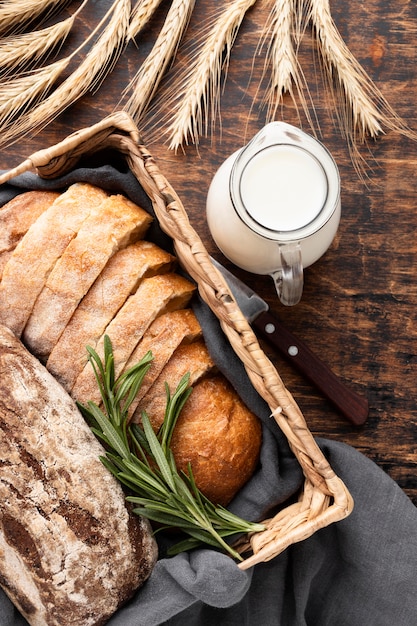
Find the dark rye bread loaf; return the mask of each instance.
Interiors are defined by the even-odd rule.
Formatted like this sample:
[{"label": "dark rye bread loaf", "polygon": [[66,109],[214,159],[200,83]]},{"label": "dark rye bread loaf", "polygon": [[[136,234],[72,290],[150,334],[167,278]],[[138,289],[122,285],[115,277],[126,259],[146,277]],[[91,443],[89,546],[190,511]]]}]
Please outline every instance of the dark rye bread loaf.
[{"label": "dark rye bread loaf", "polygon": [[156,546],[147,522],[129,513],[121,487],[98,459],[103,450],[69,396],[41,363],[28,352],[10,330],[0,325],[0,526],[0,585],[32,626],[90,626],[103,624],[148,578],[156,559]]}]

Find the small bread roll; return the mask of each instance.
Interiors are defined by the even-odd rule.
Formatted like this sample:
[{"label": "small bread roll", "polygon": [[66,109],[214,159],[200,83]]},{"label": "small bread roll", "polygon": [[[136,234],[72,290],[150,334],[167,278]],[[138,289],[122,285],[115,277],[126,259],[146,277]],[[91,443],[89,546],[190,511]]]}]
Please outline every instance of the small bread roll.
[{"label": "small bread roll", "polygon": [[171,445],[178,469],[187,470],[190,462],[197,486],[213,503],[225,506],[229,503],[237,492],[252,476],[258,461],[262,437],[260,420],[250,412],[224,377],[217,375],[202,380],[196,384],[179,417],[173,436]]}]

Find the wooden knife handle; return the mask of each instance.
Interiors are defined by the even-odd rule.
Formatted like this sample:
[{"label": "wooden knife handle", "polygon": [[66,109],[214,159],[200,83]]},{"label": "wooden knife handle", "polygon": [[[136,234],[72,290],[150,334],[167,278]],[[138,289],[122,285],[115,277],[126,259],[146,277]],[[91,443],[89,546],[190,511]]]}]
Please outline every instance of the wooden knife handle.
[{"label": "wooden knife handle", "polygon": [[307,346],[282,325],[273,314],[268,311],[260,314],[252,324],[272,346],[276,348],[331,401],[348,420],[355,425],[361,425],[367,420],[369,409],[368,400],[347,387],[340,378],[336,376],[332,370]]}]

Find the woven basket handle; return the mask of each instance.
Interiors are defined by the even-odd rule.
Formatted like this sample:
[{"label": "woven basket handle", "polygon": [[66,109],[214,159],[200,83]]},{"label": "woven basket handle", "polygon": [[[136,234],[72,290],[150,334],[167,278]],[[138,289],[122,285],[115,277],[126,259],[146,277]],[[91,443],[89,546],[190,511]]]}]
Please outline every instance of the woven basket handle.
[{"label": "woven basket handle", "polygon": [[0,176],[0,184],[32,168],[36,169],[39,176],[46,179],[55,178],[64,174],[72,169],[82,156],[94,153],[105,148],[121,147],[116,138],[120,134],[130,137],[134,143],[139,142],[139,132],[131,117],[125,111],[118,111],[90,127],[84,128],[71,134],[62,141],[50,147],[37,151],[27,158],[24,162]]}]

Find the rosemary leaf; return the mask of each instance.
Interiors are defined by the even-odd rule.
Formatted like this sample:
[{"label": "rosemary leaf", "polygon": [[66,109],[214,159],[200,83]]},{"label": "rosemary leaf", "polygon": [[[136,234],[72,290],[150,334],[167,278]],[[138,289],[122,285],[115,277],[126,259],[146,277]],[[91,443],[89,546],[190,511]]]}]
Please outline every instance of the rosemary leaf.
[{"label": "rosemary leaf", "polygon": [[124,481],[120,478],[120,469],[114,464],[110,461],[108,457],[102,456],[99,457],[104,466],[117,478],[122,482]]},{"label": "rosemary leaf", "polygon": [[[106,395],[111,403],[111,407],[113,411],[117,411],[118,408],[114,401],[114,386],[115,378],[114,357],[110,340],[109,336],[105,334],[103,348],[104,352],[104,370],[105,371],[101,370],[103,379],[103,384]],[[114,414],[113,416],[113,422],[114,420]]]},{"label": "rosemary leaf", "polygon": [[195,529],[195,524],[192,518],[177,509],[162,502],[157,502],[143,498],[129,498],[130,502],[140,504],[142,505],[134,510],[141,515],[158,522],[165,524],[170,527],[180,527],[184,530],[185,528],[190,529]]},{"label": "rosemary leaf", "polygon": [[130,427],[129,431],[131,436],[131,440],[135,451],[138,456],[144,460],[151,455],[151,451],[145,435],[143,431],[137,424],[133,423]]},{"label": "rosemary leaf", "polygon": [[135,507],[134,512],[138,515],[142,516],[161,525],[166,529],[179,528],[183,531],[193,531],[195,528],[195,523],[185,518],[170,511],[158,510],[160,509],[154,507],[154,503],[152,502],[150,507],[144,506]]},{"label": "rosemary leaf", "polygon": [[144,378],[150,367],[152,360],[152,353],[149,351],[139,362],[124,373],[118,378],[117,392],[115,398],[115,403],[120,403],[123,399],[123,411],[127,412],[130,406],[136,397]]},{"label": "rosemary leaf", "polygon": [[206,544],[210,545],[214,547],[221,548],[226,551],[237,560],[242,561],[242,558],[239,553],[234,550],[230,545],[225,542],[219,534],[214,532],[206,531],[197,527],[193,527],[192,529],[187,530],[187,533],[201,544]]},{"label": "rosemary leaf", "polygon": [[[242,525],[239,517],[235,515],[223,507],[217,506],[215,509],[216,515],[226,522],[230,523],[230,528],[234,533],[239,532],[239,526],[241,523],[241,528],[241,532],[247,532],[247,523],[243,521]],[[258,524],[258,531],[261,532],[264,528],[263,524]],[[252,523],[253,530],[254,528],[255,530],[256,524]]]},{"label": "rosemary leaf", "polygon": [[176,488],[171,469],[163,452],[161,445],[156,436],[153,430],[148,417],[145,412],[142,415],[142,421],[144,429],[144,432],[150,447],[152,455],[170,489],[175,492]]},{"label": "rosemary leaf", "polygon": [[87,409],[92,417],[97,423],[105,437],[107,443],[123,458],[129,455],[130,451],[128,445],[123,436],[123,433],[117,430],[96,404],[90,401],[87,405]]},{"label": "rosemary leaf", "polygon": [[168,385],[165,385],[167,398],[167,403],[161,435],[161,445],[165,455],[170,446],[172,435],[178,418],[183,407],[192,391],[192,390],[189,386],[190,375],[187,374],[182,377],[172,398],[170,396],[170,391]]},{"label": "rosemary leaf", "polygon": [[106,411],[109,415],[110,411],[110,407],[107,406],[107,394],[102,381],[104,380],[105,375],[104,368],[102,362],[95,351],[89,346],[87,346],[88,359],[93,369],[97,384],[99,388],[100,394],[105,406]]},{"label": "rosemary leaf", "polygon": [[142,469],[147,466],[140,467],[136,462],[135,464],[125,461],[124,465],[125,465],[127,472],[127,476],[141,488],[146,492],[153,492],[153,497],[166,497],[169,493],[163,481],[159,480],[156,473],[150,470]]},{"label": "rosemary leaf", "polygon": [[197,548],[201,545],[201,541],[194,538],[189,537],[175,544],[167,549],[167,556],[174,556],[182,552],[191,550]]}]

